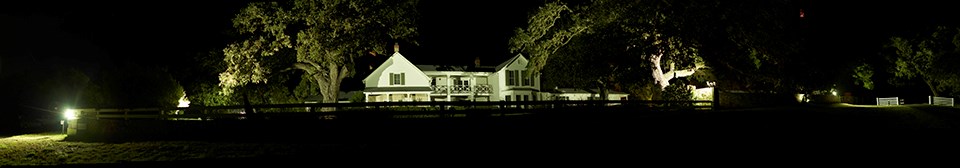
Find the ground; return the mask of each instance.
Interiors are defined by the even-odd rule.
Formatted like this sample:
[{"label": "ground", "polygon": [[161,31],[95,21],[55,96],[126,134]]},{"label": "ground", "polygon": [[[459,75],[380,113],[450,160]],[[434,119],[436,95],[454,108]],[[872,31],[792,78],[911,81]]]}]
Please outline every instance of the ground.
[{"label": "ground", "polygon": [[318,152],[324,152],[331,153],[336,152],[355,151],[363,147],[358,145],[320,144],[251,143],[208,142],[192,141],[165,141],[143,142],[108,143],[73,142],[63,140],[66,135],[53,133],[45,134],[30,134],[7,137],[0,139],[0,165],[32,165],[95,164],[130,162],[180,161],[201,160],[232,159],[283,157],[293,157],[307,155],[319,155]]},{"label": "ground", "polygon": [[[0,139],[0,166],[33,165],[52,165],[86,167],[98,165],[109,167],[128,165],[132,167],[159,167],[185,165],[237,165],[273,163],[293,164],[351,160],[369,160],[355,162],[360,164],[383,163],[384,158],[404,158],[416,161],[399,163],[436,163],[453,157],[470,162],[487,163],[522,158],[527,161],[540,157],[556,160],[589,162],[582,157],[599,157],[609,160],[636,158],[639,154],[671,158],[677,156],[689,157],[704,156],[711,158],[736,156],[730,152],[745,152],[767,157],[807,156],[800,151],[814,152],[818,155],[848,155],[837,151],[851,151],[859,154],[876,152],[885,153],[895,148],[921,150],[925,146],[958,139],[960,124],[960,108],[919,105],[884,107],[835,104],[814,106],[731,109],[699,113],[634,115],[614,119],[583,116],[570,118],[551,118],[559,121],[528,120],[537,124],[523,125],[516,129],[486,130],[468,133],[481,136],[452,138],[448,136],[461,134],[430,133],[435,136],[405,137],[400,136],[386,137],[381,141],[367,141],[363,144],[331,144],[320,141],[316,143],[283,143],[176,141],[155,141],[107,143],[62,141],[65,135],[52,133],[11,136]],[[310,135],[289,135],[310,138]],[[935,146],[942,150],[944,146]]]}]

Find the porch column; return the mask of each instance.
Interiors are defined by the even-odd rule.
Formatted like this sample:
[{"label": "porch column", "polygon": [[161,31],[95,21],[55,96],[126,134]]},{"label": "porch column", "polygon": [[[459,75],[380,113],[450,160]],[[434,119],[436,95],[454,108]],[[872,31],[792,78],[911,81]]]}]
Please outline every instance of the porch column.
[{"label": "porch column", "polygon": [[446,83],[447,91],[446,89],[447,96],[446,98],[449,103],[451,100],[451,95],[452,86],[452,82],[451,78],[449,74],[447,74],[446,77],[447,81]]},{"label": "porch column", "polygon": [[368,93],[364,93],[364,97],[365,95],[363,103],[364,102],[370,102],[369,99],[369,94]]},{"label": "porch column", "polygon": [[475,88],[477,82],[476,77],[472,74],[470,74],[470,82],[469,86],[470,90],[469,100],[474,101],[475,101],[475,96],[477,93],[477,88]]}]

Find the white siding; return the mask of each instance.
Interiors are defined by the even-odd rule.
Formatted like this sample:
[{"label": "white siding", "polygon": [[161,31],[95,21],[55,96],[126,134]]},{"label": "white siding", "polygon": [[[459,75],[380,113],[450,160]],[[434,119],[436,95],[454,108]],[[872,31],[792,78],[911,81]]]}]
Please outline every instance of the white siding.
[{"label": "white siding", "polygon": [[[494,89],[497,99],[504,99],[504,95],[513,95],[520,92],[513,92],[508,89],[525,88],[530,88],[538,90],[540,89],[539,75],[530,78],[531,82],[529,83],[533,86],[522,86],[523,76],[527,75],[521,72],[525,70],[529,60],[520,55],[517,59],[503,67],[502,69],[498,69],[495,75],[497,79],[497,84],[492,86],[498,87]],[[516,83],[516,86],[507,86],[508,81],[507,76],[507,70],[514,70],[519,71]],[[532,96],[528,91],[522,93]],[[515,102],[515,97],[510,100]]]},{"label": "white siding", "polygon": [[[421,71],[401,55],[397,52],[387,60],[364,80],[366,87],[430,87],[430,79]],[[390,85],[390,73],[404,73],[404,85]]]}]

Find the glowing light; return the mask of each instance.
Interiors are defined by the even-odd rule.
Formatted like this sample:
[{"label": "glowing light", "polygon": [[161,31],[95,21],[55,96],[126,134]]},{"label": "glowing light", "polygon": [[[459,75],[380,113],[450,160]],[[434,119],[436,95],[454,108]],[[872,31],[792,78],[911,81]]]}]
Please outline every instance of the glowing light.
[{"label": "glowing light", "polygon": [[73,120],[78,119],[79,114],[78,114],[77,110],[73,109],[68,109],[64,110],[64,118],[68,120]]},{"label": "glowing light", "polygon": [[803,9],[800,9],[800,18],[804,18],[805,16],[805,11],[804,13]]},{"label": "glowing light", "polygon": [[831,93],[833,96],[837,96],[837,92],[836,91],[832,91]]},{"label": "glowing light", "polygon": [[177,107],[189,107],[190,101],[185,97],[187,96],[185,96],[181,97],[178,101],[178,103]]}]

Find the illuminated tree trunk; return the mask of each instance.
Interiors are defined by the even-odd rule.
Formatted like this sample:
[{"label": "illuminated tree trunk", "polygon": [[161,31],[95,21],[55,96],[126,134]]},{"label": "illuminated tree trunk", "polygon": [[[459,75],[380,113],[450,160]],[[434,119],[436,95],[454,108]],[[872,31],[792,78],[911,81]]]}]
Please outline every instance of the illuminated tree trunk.
[{"label": "illuminated tree trunk", "polygon": [[[298,69],[304,70],[317,82],[319,90],[320,90],[323,103],[336,103],[339,93],[339,89],[343,79],[349,74],[350,70],[347,65],[338,65],[334,63],[327,63],[321,67],[320,65],[312,62],[299,62],[294,64],[294,67]],[[323,107],[320,111],[333,111],[334,108]]]},{"label": "illuminated tree trunk", "polygon": [[655,54],[657,55],[653,55],[647,60],[654,66],[651,66],[652,74],[655,83],[653,83],[660,87],[659,88],[661,91],[665,89],[669,84],[669,78],[665,77],[662,70],[660,62],[662,57],[662,54]]},{"label": "illuminated tree trunk", "polygon": [[666,87],[670,85],[669,80],[676,78],[690,76],[694,74],[698,69],[703,67],[703,65],[698,64],[694,67],[689,69],[676,70],[672,68],[669,72],[664,72],[660,62],[662,58],[662,51],[660,54],[652,55],[648,60],[653,66],[651,67],[652,75],[656,85],[659,86],[661,91],[665,89]]}]

